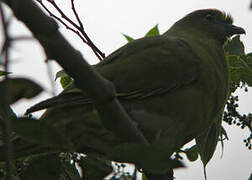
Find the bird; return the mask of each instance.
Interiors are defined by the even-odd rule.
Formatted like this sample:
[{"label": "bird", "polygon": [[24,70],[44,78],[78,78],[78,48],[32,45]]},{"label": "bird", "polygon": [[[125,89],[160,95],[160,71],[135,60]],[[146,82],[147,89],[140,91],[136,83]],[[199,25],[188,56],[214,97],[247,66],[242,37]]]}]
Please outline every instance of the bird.
[{"label": "bird", "polygon": [[[246,34],[243,28],[233,25],[233,19],[230,14],[214,9],[199,9],[188,14],[174,24],[171,28],[161,35],[145,37],[130,42],[115,51],[93,67],[95,71],[99,73],[105,78],[113,83],[116,90],[116,95],[118,99],[138,128],[142,132],[144,136],[153,146],[165,149],[168,157],[184,145],[194,139],[198,137],[210,127],[222,113],[229,91],[229,77],[228,68],[223,48],[224,43],[232,36],[238,34]],[[27,114],[44,109],[47,109],[40,119],[48,122],[54,126],[59,128],[76,142],[76,146],[78,150],[83,152],[94,151],[105,154],[111,150],[111,147],[121,143],[121,140],[103,126],[96,111],[91,99],[86,92],[82,92],[72,83],[58,95],[49,99],[43,101],[31,107],[27,110]]]}]

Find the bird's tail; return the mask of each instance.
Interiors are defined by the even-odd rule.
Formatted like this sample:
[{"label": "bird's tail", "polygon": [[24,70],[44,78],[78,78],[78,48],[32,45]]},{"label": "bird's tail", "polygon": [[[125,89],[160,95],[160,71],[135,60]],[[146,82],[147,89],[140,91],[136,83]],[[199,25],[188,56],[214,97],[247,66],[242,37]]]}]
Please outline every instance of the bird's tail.
[{"label": "bird's tail", "polygon": [[90,98],[85,98],[82,93],[79,93],[75,92],[73,93],[69,93],[61,94],[57,96],[50,98],[39,103],[33,106],[26,110],[26,115],[30,113],[45,109],[54,108],[61,108],[68,107],[81,106],[89,104],[93,103],[92,102]]}]

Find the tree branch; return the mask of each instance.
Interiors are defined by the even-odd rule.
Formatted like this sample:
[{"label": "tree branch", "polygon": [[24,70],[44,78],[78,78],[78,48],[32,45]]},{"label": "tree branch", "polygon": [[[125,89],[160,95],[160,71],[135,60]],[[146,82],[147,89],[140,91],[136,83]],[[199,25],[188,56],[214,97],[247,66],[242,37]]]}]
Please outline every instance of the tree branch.
[{"label": "tree branch", "polygon": [[[13,146],[11,140],[12,129],[11,126],[11,112],[10,114],[11,109],[9,107],[9,102],[7,97],[8,91],[8,85],[6,82],[0,90],[0,124],[2,132],[3,139],[5,146],[4,153],[6,164],[6,180],[11,180],[12,178],[13,172],[15,172],[15,167],[13,155]],[[5,37],[4,42],[1,51],[0,56],[3,56],[4,62],[3,61],[4,71],[8,72],[8,68],[9,58],[9,49],[10,39],[7,31],[8,25],[8,23],[5,18],[2,6],[2,4],[0,4],[0,16],[3,29],[4,39]],[[5,80],[9,79],[8,78],[8,73],[4,77]]]},{"label": "tree branch", "polygon": [[73,48],[58,31],[58,26],[54,20],[43,13],[32,0],[0,0],[1,1],[6,3],[13,11],[16,17],[26,25],[43,47],[48,59],[55,59],[64,69],[69,75],[75,79],[77,87],[89,94],[92,99],[97,110],[105,127],[113,132],[124,141],[129,142],[136,142],[145,144],[149,144],[140,131],[139,131],[115,96],[115,90],[113,84],[99,75],[83,58],[80,53]]}]

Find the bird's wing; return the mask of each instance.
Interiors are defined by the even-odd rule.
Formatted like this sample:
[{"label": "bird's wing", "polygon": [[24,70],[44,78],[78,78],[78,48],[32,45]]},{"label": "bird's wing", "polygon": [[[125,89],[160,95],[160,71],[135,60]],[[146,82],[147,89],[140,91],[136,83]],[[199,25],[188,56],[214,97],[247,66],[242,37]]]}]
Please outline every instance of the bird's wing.
[{"label": "bird's wing", "polygon": [[174,90],[183,86],[191,83],[196,80],[199,75],[199,58],[187,42],[176,37],[156,36],[137,40],[124,46],[109,56],[103,61],[95,66],[95,69],[102,75],[114,84],[119,97],[126,98],[143,98],[154,95]]},{"label": "bird's wing", "polygon": [[[181,39],[174,37],[158,36],[149,37],[140,39],[127,44],[113,53],[104,60],[93,67],[103,76],[112,82],[115,86],[118,98],[127,99],[138,99],[173,91],[177,89],[190,84],[197,80],[199,73],[199,58],[187,42]],[[91,99],[88,96],[76,89],[74,90],[70,88],[70,90],[65,90],[64,92],[57,96],[39,103],[26,111],[29,113],[49,107],[61,107],[68,106],[83,105],[92,103]]]}]

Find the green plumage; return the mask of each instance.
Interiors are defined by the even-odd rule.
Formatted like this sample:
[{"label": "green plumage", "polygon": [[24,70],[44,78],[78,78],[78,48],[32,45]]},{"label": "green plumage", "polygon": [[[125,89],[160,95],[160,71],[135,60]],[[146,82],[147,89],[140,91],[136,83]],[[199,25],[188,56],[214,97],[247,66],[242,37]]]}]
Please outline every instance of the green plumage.
[{"label": "green plumage", "polygon": [[[233,20],[230,16],[217,10],[207,9],[209,10],[200,10],[189,14],[177,22],[166,32],[162,35],[142,38],[129,43],[115,51],[101,62],[94,66],[95,70],[113,83],[116,89],[118,98],[123,105],[130,116],[151,143],[158,147],[165,149],[169,155],[183,145],[205,132],[219,118],[224,106],[227,94],[229,89],[228,84],[228,72],[223,49],[223,45],[226,39],[232,35],[246,33],[243,29],[232,25]],[[94,112],[92,101],[85,92],[82,93],[71,86],[64,90],[64,92],[53,98],[42,102],[30,108],[27,112],[30,113],[45,108],[49,108],[48,112],[42,116],[43,119],[49,121],[55,121],[56,126],[64,127],[65,133],[75,140],[79,150],[86,152],[86,147],[106,152],[107,147],[109,150],[109,145],[114,145],[118,144],[120,140],[114,137],[112,133],[102,127],[97,116]]]}]

